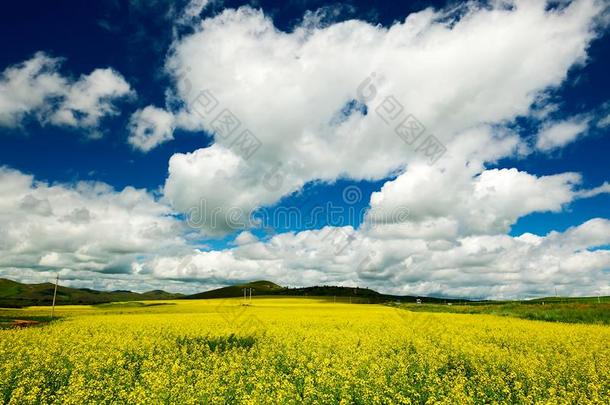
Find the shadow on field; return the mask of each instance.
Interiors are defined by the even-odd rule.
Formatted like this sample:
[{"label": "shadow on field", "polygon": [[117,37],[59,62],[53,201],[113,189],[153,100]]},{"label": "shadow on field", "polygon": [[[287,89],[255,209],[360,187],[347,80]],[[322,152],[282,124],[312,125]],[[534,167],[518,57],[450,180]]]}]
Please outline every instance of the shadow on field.
[{"label": "shadow on field", "polygon": [[187,353],[198,352],[204,350],[208,350],[214,352],[222,352],[239,348],[248,350],[253,347],[257,340],[252,336],[238,336],[232,333],[228,336],[212,337],[208,336],[192,337],[184,336],[176,338],[176,342],[178,346],[185,349]]}]

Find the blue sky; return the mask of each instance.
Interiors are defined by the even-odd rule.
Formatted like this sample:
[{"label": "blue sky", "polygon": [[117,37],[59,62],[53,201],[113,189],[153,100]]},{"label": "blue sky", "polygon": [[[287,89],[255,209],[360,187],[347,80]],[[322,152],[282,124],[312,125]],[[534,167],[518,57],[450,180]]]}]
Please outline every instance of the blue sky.
[{"label": "blue sky", "polygon": [[[6,258],[0,265],[0,275],[35,282],[60,271],[71,284],[107,288],[122,286],[140,290],[168,284],[171,290],[190,291],[235,281],[268,278],[291,286],[324,283],[369,285],[388,292],[483,297],[526,297],[557,287],[532,281],[526,262],[494,278],[513,254],[524,249],[543,267],[557,249],[556,260],[587,269],[587,275],[560,269],[565,294],[608,293],[608,252],[610,221],[609,164],[610,136],[610,47],[607,3],[591,1],[531,5],[440,2],[327,2],[135,1],[66,2],[7,3],[1,17],[0,32],[6,39],[0,56],[5,114],[0,116],[0,160],[6,184],[30,182],[24,191],[7,186],[4,221]],[[394,94],[448,150],[431,166],[402,144],[390,144],[371,101],[363,111],[343,108],[358,99],[357,87],[370,71],[361,66],[372,60],[383,61],[373,66],[387,79],[376,85],[381,95]],[[262,145],[251,159],[236,154],[209,122],[197,122],[192,92],[206,87],[258,137]],[[39,243],[37,239],[55,228],[20,210],[24,207],[58,215],[70,194],[70,213],[87,208],[87,221],[64,233],[88,232],[112,239],[111,230],[125,227],[124,249],[86,237]],[[237,211],[266,216],[270,226],[232,226],[225,218],[231,207]],[[218,208],[226,222],[209,227],[211,217],[194,226],[187,216],[205,200],[206,210]],[[359,243],[327,252],[331,261],[320,251],[338,247],[333,229]],[[362,251],[378,251],[373,268],[361,270]],[[263,180],[279,166],[282,185],[270,189]],[[502,248],[502,257],[487,258],[474,269],[468,264]],[[284,222],[278,213],[298,210],[299,220]],[[24,80],[27,61],[44,67]],[[547,40],[535,25],[547,24],[555,36]],[[518,37],[531,28],[532,47]],[[136,203],[124,196],[126,188],[138,195]],[[327,118],[343,113],[343,121],[333,124]],[[383,221],[376,223],[371,212],[380,210]],[[125,219],[134,209],[144,219]],[[424,227],[438,236],[417,236]],[[582,257],[584,251],[601,251],[596,257]],[[495,28],[485,22],[494,15],[499,19]],[[13,219],[24,215],[21,232]],[[586,281],[572,288],[577,273]],[[396,221],[397,209],[410,213]],[[554,243],[582,233],[581,239]],[[486,35],[498,39],[496,44],[485,43]],[[331,219],[329,206],[341,213]],[[430,183],[447,185],[436,191]],[[345,198],[348,191],[356,193],[355,199]],[[162,229],[151,238],[149,229]]]}]

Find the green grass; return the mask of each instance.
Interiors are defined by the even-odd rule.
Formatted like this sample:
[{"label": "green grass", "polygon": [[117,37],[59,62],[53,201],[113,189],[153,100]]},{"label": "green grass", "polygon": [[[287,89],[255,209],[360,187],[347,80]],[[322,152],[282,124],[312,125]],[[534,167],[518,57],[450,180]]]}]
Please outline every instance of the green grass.
[{"label": "green grass", "polygon": [[497,303],[478,303],[466,305],[451,305],[423,304],[419,305],[413,304],[399,304],[398,307],[417,312],[439,312],[473,314],[486,314],[515,317],[524,319],[553,322],[580,323],[610,325],[610,303],[606,302],[597,303],[597,299],[568,299],[542,300],[519,302]]}]

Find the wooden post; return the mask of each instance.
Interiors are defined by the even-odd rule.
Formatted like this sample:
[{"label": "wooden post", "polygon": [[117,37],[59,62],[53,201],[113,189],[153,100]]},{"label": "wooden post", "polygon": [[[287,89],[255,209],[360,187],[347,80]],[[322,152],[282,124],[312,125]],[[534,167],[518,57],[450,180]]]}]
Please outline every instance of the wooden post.
[{"label": "wooden post", "polygon": [[56,300],[56,295],[58,286],[59,278],[59,274],[57,274],[56,281],[54,289],[53,299],[52,304],[52,312],[51,317],[53,320]]}]

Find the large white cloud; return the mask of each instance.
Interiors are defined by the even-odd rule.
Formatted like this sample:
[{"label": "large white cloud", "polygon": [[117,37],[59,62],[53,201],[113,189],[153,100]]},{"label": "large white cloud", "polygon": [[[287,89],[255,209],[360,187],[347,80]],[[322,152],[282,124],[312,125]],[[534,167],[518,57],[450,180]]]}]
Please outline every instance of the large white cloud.
[{"label": "large white cloud", "polygon": [[81,182],[73,185],[48,184],[34,180],[32,176],[7,168],[0,168],[0,268],[3,275],[13,274],[16,270],[46,272],[57,271],[82,273],[82,280],[92,279],[97,280],[104,279],[110,274],[132,274],[138,263],[148,259],[162,251],[178,253],[192,250],[186,246],[183,224],[175,218],[169,208],[159,203],[147,192],[129,187],[117,192],[104,183]]},{"label": "large white cloud", "polygon": [[[593,247],[610,244],[610,220],[595,219],[561,233],[553,232],[546,236],[526,234],[516,237],[505,235],[475,235],[456,238],[445,244],[438,243],[437,236],[418,234],[379,237],[385,230],[377,228],[377,236],[350,228],[331,228],[278,235],[265,242],[253,242],[223,251],[195,252],[185,257],[161,257],[146,264],[158,278],[172,280],[198,280],[211,287],[244,280],[267,279],[291,286],[324,284],[371,287],[388,293],[434,295],[473,298],[519,298],[554,294],[556,289],[561,295],[609,294],[608,273],[610,266],[610,250],[592,250]],[[334,243],[334,233],[355,238],[343,247],[340,242]]]},{"label": "large white cloud", "polygon": [[[103,183],[80,183],[73,185],[50,185],[11,169],[0,169],[0,275],[27,281],[46,281],[57,271],[67,285],[99,288],[149,290],[155,288],[192,292],[253,279],[269,279],[284,285],[334,284],[367,286],[388,293],[497,298],[527,297],[554,293],[556,287],[561,294],[608,294],[608,272],[610,268],[610,221],[597,218],[563,232],[552,232],[545,236],[528,234],[512,237],[503,233],[518,216],[537,211],[558,210],[564,204],[577,198],[608,191],[606,186],[592,190],[578,190],[578,176],[570,174],[538,177],[512,169],[488,169],[478,173],[469,167],[478,167],[473,156],[472,166],[463,168],[459,188],[448,188],[442,173],[447,173],[447,167],[415,164],[407,171],[372,196],[371,210],[414,193],[403,188],[415,181],[417,198],[410,200],[409,216],[393,221],[366,221],[358,230],[349,226],[285,233],[261,240],[246,230],[236,237],[235,246],[217,250],[203,249],[190,240],[188,228],[172,215],[172,211],[144,191],[129,188],[117,192]],[[423,211],[432,206],[434,212]]]},{"label": "large white cloud", "polygon": [[[580,0],[563,7],[547,10],[544,1],[516,1],[511,8],[504,1],[487,8],[470,5],[467,12],[456,21],[448,18],[444,11],[425,10],[411,15],[387,28],[353,20],[321,27],[308,20],[290,32],[278,31],[268,17],[248,7],[225,11],[217,17],[204,20],[196,32],[176,41],[167,62],[167,68],[177,82],[176,98],[186,105],[177,115],[178,126],[204,129],[215,134],[215,145],[208,150],[173,155],[164,194],[176,209],[185,212],[201,204],[201,199],[213,199],[211,209],[225,209],[236,204],[245,209],[275,201],[312,180],[332,181],[339,177],[358,179],[380,179],[402,168],[422,152],[417,151],[428,134],[433,134],[446,145],[463,132],[488,124],[501,125],[529,112],[544,90],[562,83],[569,69],[585,61],[587,46],[595,35],[594,19],[602,11],[602,5],[592,0]],[[387,123],[375,112],[378,107],[392,110],[388,104],[382,104],[387,96],[393,96],[404,108],[401,118],[412,113],[427,131],[410,146],[393,132],[399,119]],[[241,125],[231,134],[221,130],[213,118],[226,108]],[[260,141],[260,146],[252,156],[239,148],[239,136],[245,128]],[[265,187],[264,178],[279,173],[283,178],[275,187]],[[183,184],[190,184],[195,191],[181,192]],[[235,155],[234,159],[219,159],[229,151]]]},{"label": "large white cloud", "polygon": [[[541,176],[496,165],[504,159],[529,153],[525,142],[505,127],[520,115],[546,120],[541,103],[548,89],[562,84],[569,70],[586,61],[588,45],[595,35],[594,23],[604,4],[591,0],[581,0],[549,9],[543,1],[495,2],[489,9],[470,4],[456,21],[443,11],[424,10],[386,28],[355,20],[321,27],[311,15],[291,32],[277,31],[270,18],[248,7],[228,11],[202,22],[192,35],[176,39],[165,66],[177,83],[168,103],[171,112],[148,106],[132,115],[130,144],[144,152],[172,138],[173,129],[205,130],[215,135],[212,146],[171,156],[161,203],[142,190],[115,191],[103,184],[48,185],[6,168],[0,174],[1,211],[0,274],[36,279],[36,275],[58,270],[78,284],[133,287],[140,281],[148,288],[199,290],[247,280],[269,279],[284,285],[338,284],[367,286],[390,293],[506,298],[554,294],[609,294],[610,220],[596,218],[562,232],[513,237],[506,233],[520,217],[537,212],[559,212],[575,200],[610,192],[608,183],[592,189],[582,189],[580,174],[572,172]],[[253,208],[270,205],[314,180],[333,182],[338,178],[380,179],[392,176],[371,198],[369,215],[358,230],[348,226],[285,233],[260,239],[248,230],[248,215]],[[2,119],[15,125],[32,110],[42,115],[47,95],[62,94],[63,80],[53,68],[33,68],[29,88],[44,90],[23,93],[22,109],[14,107]],[[390,95],[404,107],[401,117],[412,113],[427,131],[410,145],[395,133],[396,119],[387,123],[376,113]],[[172,214],[173,210],[188,214],[188,224],[218,236],[240,229],[233,246],[215,250],[199,246],[200,235],[192,235]],[[418,144],[433,133],[447,150],[432,166]],[[222,110],[240,125],[233,133],[226,133],[215,119]],[[577,135],[545,136],[551,148],[564,146]],[[191,18],[206,2],[194,2]],[[393,215],[407,207],[408,217]],[[402,133],[411,142],[413,133]]]},{"label": "large white cloud", "polygon": [[0,77],[0,125],[12,127],[20,125],[23,119],[28,116],[36,118],[43,124],[51,124],[90,129],[90,135],[99,135],[95,130],[103,117],[117,114],[113,102],[132,93],[130,86],[120,74],[112,69],[97,69],[87,75],[83,75],[76,81],[58,72],[62,59],[51,57],[42,52],[38,52],[31,59],[5,69]]},{"label": "large white cloud", "polygon": [[[257,241],[249,231],[236,237],[236,247],[215,251],[195,251],[188,256],[160,257],[144,266],[158,277],[173,280],[197,280],[211,287],[239,281],[265,278],[289,285],[335,284],[368,286],[389,293],[458,296],[472,298],[516,298],[555,294],[555,287],[560,294],[607,294],[610,251],[595,247],[604,247],[610,240],[610,220],[594,219],[563,233],[553,232],[545,236],[529,234],[513,237],[506,234],[519,218],[535,212],[560,212],[574,200],[596,196],[609,191],[607,183],[590,190],[581,187],[581,176],[577,173],[538,176],[514,169],[486,168],[486,163],[519,153],[523,144],[513,132],[498,133],[486,125],[463,132],[447,144],[447,155],[433,166],[422,160],[413,160],[402,174],[371,195],[369,214],[360,229],[326,227],[322,229],[277,235],[268,240]],[[232,159],[218,157],[237,168],[240,161],[231,154]],[[391,216],[405,206],[409,215],[405,217]],[[199,192],[184,184],[178,189],[184,192]],[[210,173],[207,169],[192,173],[193,183],[197,172]],[[205,153],[215,147],[195,152]]]},{"label": "large white cloud", "polygon": [[[362,228],[330,228],[277,235],[266,241],[255,241],[250,233],[240,235],[234,248],[210,252],[196,252],[186,257],[166,257],[147,264],[160,278],[201,280],[212,286],[239,280],[266,278],[290,285],[333,284],[373,286],[386,292],[500,298],[552,294],[555,287],[563,294],[608,293],[607,278],[610,257],[607,250],[586,250],[607,243],[608,220],[596,219],[562,233],[513,237],[505,235],[518,218],[534,212],[558,212],[574,200],[607,192],[606,184],[591,190],[581,189],[579,173],[538,176],[515,169],[486,168],[504,157],[527,153],[528,148],[517,135],[500,127],[523,114],[538,118],[545,90],[560,85],[571,68],[586,61],[586,49],[594,34],[594,19],[601,9],[600,3],[584,0],[556,9],[545,9],[546,2],[515,2],[513,9],[500,2],[492,9],[473,8],[457,21],[445,22],[443,11],[424,10],[387,29],[355,20],[319,28],[311,20],[289,33],[278,31],[267,17],[248,8],[226,11],[216,18],[203,21],[199,31],[177,42],[167,64],[177,81],[177,97],[187,105],[176,117],[179,126],[216,132],[214,146],[187,154],[176,154],[171,158],[164,194],[178,211],[196,212],[206,231],[227,232],[232,227],[212,221],[207,215],[231,207],[245,213],[252,206],[270,204],[311,180],[376,179],[398,171],[398,176],[372,195],[370,213]],[[391,94],[448,148],[436,165],[430,165],[416,147],[405,144],[374,110]],[[233,145],[242,128],[247,128],[261,141],[260,149],[246,160]],[[230,137],[215,129],[214,116],[226,107],[242,125]],[[545,145],[564,146],[577,135],[545,137]],[[368,113],[354,100],[371,90],[371,83],[378,97],[364,101]],[[395,222],[391,214],[406,206],[410,217]],[[265,180],[282,175],[275,187],[265,187]],[[374,80],[358,88],[375,71]]]}]

